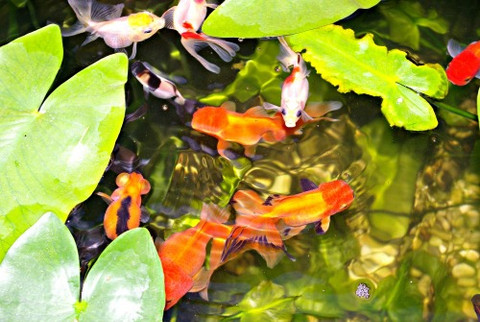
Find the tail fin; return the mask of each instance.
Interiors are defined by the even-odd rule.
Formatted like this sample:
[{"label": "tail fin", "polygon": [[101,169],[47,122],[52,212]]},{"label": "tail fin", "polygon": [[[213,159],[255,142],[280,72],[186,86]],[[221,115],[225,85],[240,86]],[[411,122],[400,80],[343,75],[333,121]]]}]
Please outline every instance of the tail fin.
[{"label": "tail fin", "polygon": [[277,61],[278,59],[282,65],[283,70],[285,71],[289,71],[289,67],[292,66],[297,66],[298,64],[298,54],[291,49],[283,37],[278,37],[278,39],[280,43],[280,53],[277,57]]},{"label": "tail fin", "polygon": [[110,5],[96,2],[95,0],[68,0],[69,5],[71,6],[76,15],[78,19],[84,26],[88,26],[92,21],[97,22],[111,20],[120,17],[124,6],[124,4]]},{"label": "tail fin", "polygon": [[231,61],[236,54],[240,47],[237,44],[216,38],[210,37],[202,33],[186,32],[181,35],[182,36],[181,40],[182,44],[189,53],[195,58],[208,70],[214,73],[220,73],[220,68],[216,65],[209,62],[198,54],[198,51],[208,46],[210,46],[219,56],[223,60],[227,62]]}]

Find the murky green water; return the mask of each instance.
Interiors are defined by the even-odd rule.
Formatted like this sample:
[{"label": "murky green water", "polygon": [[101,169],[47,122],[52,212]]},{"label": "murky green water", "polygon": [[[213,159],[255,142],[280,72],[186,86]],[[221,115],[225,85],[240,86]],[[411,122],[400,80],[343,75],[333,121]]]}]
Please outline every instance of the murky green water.
[{"label": "murky green water", "polygon": [[[355,189],[356,200],[350,209],[334,217],[329,232],[323,236],[316,235],[311,227],[285,243],[289,251],[297,260],[293,262],[285,258],[273,269],[269,269],[256,253],[249,252],[221,267],[214,275],[209,290],[210,302],[205,302],[195,294],[188,294],[165,318],[179,321],[213,319],[244,309],[240,301],[260,297],[271,310],[286,320],[421,320],[452,321],[476,319],[470,298],[480,291],[480,181],[478,124],[445,111],[437,110],[440,125],[435,130],[419,133],[412,133],[389,127],[381,113],[379,99],[351,94],[342,95],[312,71],[310,82],[311,100],[341,100],[345,106],[333,115],[339,122],[324,121],[308,125],[301,134],[276,144],[259,144],[255,161],[240,157],[234,164],[215,154],[216,140],[195,132],[188,126],[189,116],[180,117],[169,103],[153,97],[148,98],[149,112],[145,117],[125,125],[117,143],[135,152],[138,158],[133,165],[142,171],[154,186],[145,204],[151,214],[149,227],[153,235],[164,237],[194,225],[203,201],[226,205],[237,188],[253,188],[263,195],[300,193],[299,179],[306,178],[318,183],[341,177]],[[178,86],[183,95],[194,100],[209,97],[208,103],[225,96],[237,103],[237,109],[243,111],[264,99],[273,103],[279,103],[280,85],[287,74],[278,70],[275,58],[279,48],[271,41],[244,40],[240,43],[241,51],[231,64],[221,64],[222,74],[216,75],[208,72],[183,50],[176,31],[163,30],[149,40],[139,44],[137,59],[143,60],[170,74],[184,77],[188,82]],[[415,61],[447,64],[446,43],[450,37],[465,43],[480,39],[480,2],[476,1],[387,1],[342,23],[359,33],[373,32],[377,44],[407,50]],[[66,1],[29,1],[29,8],[16,9],[9,1],[0,5],[0,44],[50,22],[73,21],[73,15]],[[86,34],[64,40],[65,59],[56,83],[60,83],[84,67],[112,52],[101,40],[80,48]],[[106,205],[97,197],[91,197],[69,223],[76,236],[88,236],[84,252],[95,254],[103,240],[96,238]],[[478,80],[462,88],[452,86],[445,102],[474,113],[476,92],[480,84]],[[126,87],[129,113],[145,103],[141,86],[132,76]],[[126,1],[126,9],[135,11],[148,8],[160,14],[173,4],[159,1]],[[249,60],[254,73],[223,90],[234,81],[237,73]],[[114,173],[109,171],[97,190],[107,192],[114,188]],[[369,292],[369,298],[358,296],[359,285]],[[220,63],[214,56],[207,53],[208,59]]]}]

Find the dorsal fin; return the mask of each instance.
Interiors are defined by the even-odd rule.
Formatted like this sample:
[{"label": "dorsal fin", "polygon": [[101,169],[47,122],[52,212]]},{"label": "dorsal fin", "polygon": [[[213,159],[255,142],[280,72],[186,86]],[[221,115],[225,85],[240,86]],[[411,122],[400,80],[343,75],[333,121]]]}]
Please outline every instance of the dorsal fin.
[{"label": "dorsal fin", "polygon": [[453,58],[455,57],[462,52],[465,48],[466,47],[462,45],[455,40],[454,39],[450,39],[447,44],[447,50],[450,56]]},{"label": "dorsal fin", "polygon": [[244,114],[245,115],[259,117],[270,117],[270,116],[262,106],[256,106],[248,109]]},{"label": "dorsal fin", "polygon": [[219,206],[212,204],[203,204],[203,205],[200,218],[203,220],[210,222],[217,223],[221,224],[227,221],[230,215],[229,209],[227,208],[220,208]]},{"label": "dorsal fin", "polygon": [[304,178],[303,177],[300,181],[301,186],[304,191],[308,191],[313,190],[318,188],[318,186],[314,183],[308,179]]},{"label": "dorsal fin", "polygon": [[165,28],[171,29],[175,29],[173,17],[175,9],[178,7],[176,6],[170,8],[166,11],[164,13],[162,16],[165,20]]},{"label": "dorsal fin", "polygon": [[220,106],[220,108],[222,108],[228,111],[235,112],[236,110],[236,106],[235,102],[231,101],[224,101]]},{"label": "dorsal fin", "polygon": [[118,18],[121,16],[124,5],[125,4],[110,5],[97,2],[92,0],[91,15],[91,20],[97,22],[106,21]]}]

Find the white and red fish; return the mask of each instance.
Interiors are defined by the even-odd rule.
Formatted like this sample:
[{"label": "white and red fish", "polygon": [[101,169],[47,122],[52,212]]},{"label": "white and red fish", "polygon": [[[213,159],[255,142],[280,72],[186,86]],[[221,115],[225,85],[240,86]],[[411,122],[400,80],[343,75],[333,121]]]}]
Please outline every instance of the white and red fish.
[{"label": "white and red fish", "polygon": [[155,96],[162,99],[172,99],[176,103],[181,105],[185,105],[185,99],[178,90],[174,82],[168,79],[164,76],[157,70],[151,66],[147,63],[139,61],[135,61],[131,66],[132,73],[136,78],[142,85],[144,89],[145,93],[150,93]]},{"label": "white and red fish", "polygon": [[135,58],[137,43],[149,38],[159,30],[163,28],[165,24],[165,19],[147,11],[131,14],[127,16],[121,17],[124,4],[112,5],[99,3],[94,0],[67,0],[79,20],[68,29],[61,30],[64,37],[76,35],[85,32],[91,32],[82,45],[84,45],[100,37],[104,39],[105,43],[110,47],[114,49],[119,49],[127,47],[133,44],[132,53],[130,59]]},{"label": "white and red fish", "polygon": [[[312,117],[305,112],[305,108],[309,93],[309,84],[307,78],[309,74],[305,62],[300,54],[293,51],[288,45],[283,37],[279,37],[281,53],[277,58],[280,62],[284,70],[288,71],[290,67],[293,67],[291,74],[283,81],[281,96],[281,107],[265,102],[263,108],[276,110],[282,114],[286,127],[291,128],[295,127],[300,117],[305,122],[311,121]],[[327,102],[322,104],[324,109],[328,105],[328,110],[324,110],[323,114],[331,111],[338,110],[342,106],[340,102]]]},{"label": "white and red fish", "polygon": [[208,36],[199,31],[207,14],[207,7],[216,8],[217,5],[208,3],[204,0],[180,0],[177,6],[175,6],[166,11],[162,16],[165,20],[165,27],[176,30],[181,36],[181,42],[185,49],[195,58],[208,70],[214,73],[220,73],[220,68],[216,65],[209,62],[198,54],[198,51],[208,46],[216,52],[223,61],[230,62],[240,48],[237,44],[220,39]]}]

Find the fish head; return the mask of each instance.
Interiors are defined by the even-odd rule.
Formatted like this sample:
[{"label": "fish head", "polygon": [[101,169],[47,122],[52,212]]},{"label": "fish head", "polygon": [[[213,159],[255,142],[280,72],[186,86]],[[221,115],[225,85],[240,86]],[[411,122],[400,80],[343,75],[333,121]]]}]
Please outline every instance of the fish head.
[{"label": "fish head", "polygon": [[149,182],[145,179],[143,177],[140,173],[133,172],[131,173],[122,173],[117,176],[116,181],[117,186],[121,187],[125,187],[126,191],[131,195],[146,194],[149,192],[151,187]]},{"label": "fish head", "polygon": [[129,15],[127,21],[135,36],[135,41],[141,41],[151,37],[154,34],[165,26],[165,20],[163,17],[159,17],[152,13],[145,11]]},{"label": "fish head", "polygon": [[283,103],[280,111],[282,115],[286,127],[290,128],[295,127],[297,122],[300,118],[302,114],[303,109],[300,103],[294,100],[285,100]]},{"label": "fish head", "polygon": [[469,83],[476,75],[480,68],[480,58],[470,51],[464,51],[458,55],[451,61],[446,70],[447,77],[449,81],[458,86],[463,86]]}]

